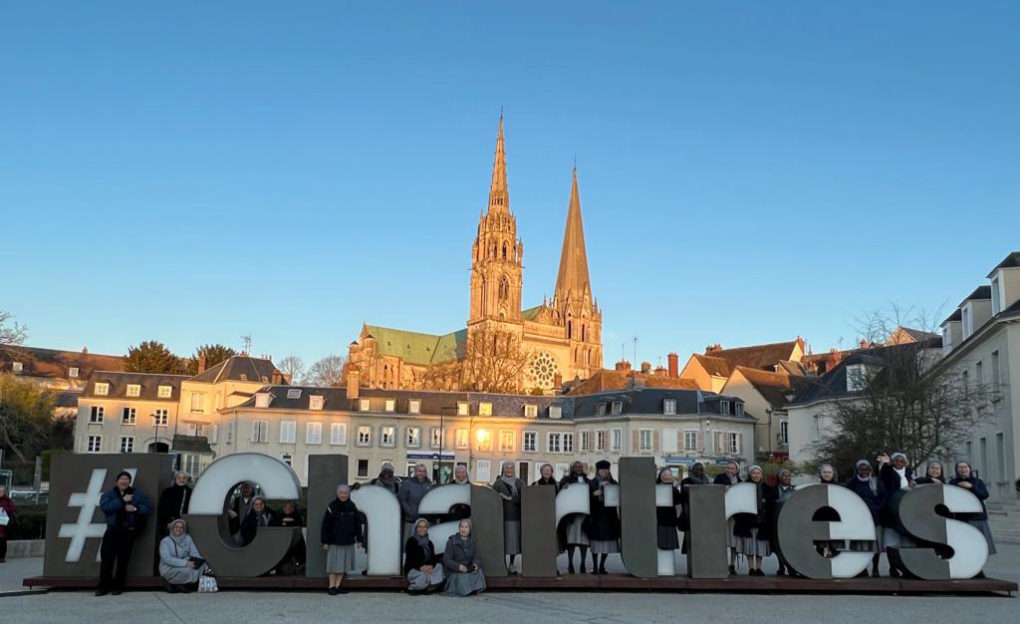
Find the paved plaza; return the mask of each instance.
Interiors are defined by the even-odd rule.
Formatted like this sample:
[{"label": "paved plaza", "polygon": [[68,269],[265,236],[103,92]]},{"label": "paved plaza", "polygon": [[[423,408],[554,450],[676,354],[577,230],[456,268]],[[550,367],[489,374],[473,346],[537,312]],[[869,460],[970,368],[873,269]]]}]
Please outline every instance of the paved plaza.
[{"label": "paved plaza", "polygon": [[[997,624],[1016,621],[1020,608],[1017,598],[936,596],[844,596],[761,594],[575,593],[555,592],[489,593],[467,599],[438,596],[410,596],[398,593],[353,593],[329,598],[324,592],[229,592],[184,595],[150,591],[129,592],[121,596],[96,598],[90,592],[68,591],[3,596],[3,592],[21,589],[21,578],[42,573],[42,559],[16,559],[0,566],[0,611],[5,622],[90,622],[185,623],[219,621],[283,622],[332,621],[371,622],[524,622],[531,624],[554,622],[621,623],[668,622],[732,622],[743,620],[759,623],[844,622],[857,624],[873,622],[936,622]],[[1002,544],[986,566],[987,575],[1020,582],[1020,545]],[[622,571],[617,560],[609,571]],[[774,573],[774,557],[766,570]]]}]

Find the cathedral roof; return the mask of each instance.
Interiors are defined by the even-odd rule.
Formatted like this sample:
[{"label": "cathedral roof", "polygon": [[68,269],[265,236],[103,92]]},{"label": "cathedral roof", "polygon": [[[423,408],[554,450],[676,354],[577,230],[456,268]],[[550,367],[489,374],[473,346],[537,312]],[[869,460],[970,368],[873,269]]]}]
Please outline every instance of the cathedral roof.
[{"label": "cathedral roof", "polygon": [[402,358],[405,363],[423,365],[443,362],[463,357],[468,331],[464,329],[443,335],[436,335],[382,327],[378,326],[366,325],[363,336],[375,338],[379,356],[393,356]]},{"label": "cathedral roof", "polygon": [[544,307],[540,305],[522,311],[521,315],[524,320],[532,320],[537,317],[539,313]]},{"label": "cathedral roof", "polygon": [[556,299],[565,300],[571,296],[578,297],[587,296],[591,302],[591,291],[577,180],[576,166],[573,173],[571,192],[555,293]]}]

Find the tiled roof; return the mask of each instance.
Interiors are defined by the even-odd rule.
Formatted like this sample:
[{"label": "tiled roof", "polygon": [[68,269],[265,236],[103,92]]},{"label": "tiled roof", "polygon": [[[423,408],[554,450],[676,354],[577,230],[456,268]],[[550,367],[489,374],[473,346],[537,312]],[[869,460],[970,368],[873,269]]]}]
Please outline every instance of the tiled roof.
[{"label": "tiled roof", "polygon": [[240,355],[235,355],[191,378],[190,381],[205,383],[217,383],[225,381],[233,381],[263,383],[272,383],[274,372],[279,372],[271,360]]},{"label": "tiled roof", "polygon": [[731,367],[728,361],[724,358],[698,354],[694,354],[694,357],[710,375],[724,377],[728,377],[731,372]]},{"label": "tiled roof", "polygon": [[806,390],[810,387],[812,380],[804,377],[766,371],[739,366],[734,369],[734,374],[739,371],[770,405],[779,408],[790,402],[789,395]]},{"label": "tiled roof", "polygon": [[[90,376],[81,397],[105,399],[110,398],[126,398],[142,401],[157,401],[176,402],[180,397],[181,382],[189,378],[185,375],[156,374],[110,371],[96,371]],[[95,384],[104,382],[109,384],[108,394],[104,395],[95,395]],[[140,385],[140,394],[136,397],[127,397],[127,385]],[[172,389],[170,397],[158,397],[158,386],[170,386]]]},{"label": "tiled roof", "polygon": [[726,349],[714,350],[705,354],[710,357],[724,359],[731,368],[739,365],[766,370],[771,370],[779,361],[790,360],[798,343],[797,339],[792,341]]},{"label": "tiled roof", "polygon": [[632,379],[640,380],[646,388],[667,388],[697,390],[698,386],[694,380],[670,377],[633,371],[621,371],[604,369],[598,371],[588,378],[572,386],[568,392],[572,395],[584,395],[613,390],[621,390],[629,387]]},{"label": "tiled roof", "polygon": [[894,334],[898,331],[908,335],[913,341],[918,342],[939,337],[938,333],[928,332],[923,330],[900,326],[893,332]]},{"label": "tiled roof", "polygon": [[0,345],[0,372],[12,372],[14,362],[20,362],[22,366],[21,376],[54,379],[69,379],[69,369],[73,367],[79,368],[77,379],[85,380],[96,370],[122,371],[124,367],[125,358],[121,356],[104,355],[75,351],[67,351],[12,345]]},{"label": "tiled roof", "polygon": [[424,365],[439,363],[463,357],[467,336],[466,329],[439,336],[435,335],[370,325],[364,325],[363,337],[371,337],[375,339],[380,356],[393,356],[401,358],[405,363]]}]

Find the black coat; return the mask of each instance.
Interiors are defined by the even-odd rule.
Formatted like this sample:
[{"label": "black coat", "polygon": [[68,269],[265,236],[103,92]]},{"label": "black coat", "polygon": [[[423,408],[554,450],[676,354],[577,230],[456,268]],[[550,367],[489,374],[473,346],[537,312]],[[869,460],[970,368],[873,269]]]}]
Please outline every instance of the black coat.
[{"label": "black coat", "polygon": [[[891,496],[901,488],[899,475],[895,471],[891,463],[885,463],[880,466],[879,471],[879,478],[889,496]],[[908,465],[905,469],[905,475],[908,482],[914,482],[914,476],[911,468]]]},{"label": "black coat", "polygon": [[707,481],[703,483],[696,482],[688,477],[681,481],[680,498],[682,507],[680,516],[678,520],[678,528],[686,533],[690,530],[690,504],[689,500],[690,494],[688,486],[697,485],[702,485],[707,484]]},{"label": "black coat", "polygon": [[289,514],[282,512],[277,513],[274,518],[274,522],[273,526],[290,527],[303,527],[304,523],[303,518],[298,510],[296,508],[293,512]]},{"label": "black coat", "polygon": [[[578,485],[578,475],[568,474],[559,481],[558,491],[563,489],[569,485]],[[587,475],[580,475],[584,485],[590,486],[591,480]]]},{"label": "black coat", "polygon": [[915,483],[918,485],[934,484],[935,483],[945,484],[945,480],[942,478],[935,478],[925,475],[925,476],[918,478]]},{"label": "black coat", "polygon": [[559,489],[559,483],[553,478],[551,477],[548,479],[541,478],[531,484],[534,485],[545,485],[554,487],[554,491],[558,493]]},{"label": "black coat", "polygon": [[351,545],[360,540],[361,532],[361,519],[356,505],[349,499],[343,502],[335,498],[327,507],[324,513],[320,531],[320,540],[321,544],[344,545]]},{"label": "black coat", "polygon": [[182,518],[188,511],[192,492],[191,486],[181,486],[176,483],[163,491],[160,496],[158,506],[158,522],[160,530],[166,530],[169,523],[174,520]]},{"label": "black coat", "polygon": [[989,493],[986,486],[980,478],[976,477],[972,475],[965,479],[961,477],[957,476],[951,479],[949,483],[956,486],[965,481],[971,484],[970,492],[976,496],[981,502],[982,508],[982,512],[973,514],[954,514],[954,517],[958,515],[961,519],[980,520],[987,520],[987,513],[984,502],[989,497]]},{"label": "black coat", "polygon": [[[590,540],[609,541],[619,539],[621,534],[620,519],[615,507],[606,507],[603,500],[605,496],[595,496],[596,492],[600,491],[600,479],[592,479],[589,485],[590,499],[590,513],[585,531]],[[617,484],[611,477],[604,482],[608,484]]]},{"label": "black coat", "polygon": [[459,533],[449,537],[442,559],[443,564],[448,574],[451,573],[462,573],[458,566],[463,565],[467,568],[469,572],[479,565],[475,540],[471,537],[466,541],[460,538]]},{"label": "black coat", "polygon": [[502,495],[510,496],[510,500],[502,499],[504,516],[503,516],[504,522],[521,520],[521,501],[522,491],[524,484],[520,479],[516,479],[515,488],[512,488],[499,478],[491,485],[495,491]]},{"label": "black coat", "polygon": [[[713,483],[719,485],[727,485],[725,486],[733,485],[730,481],[729,477],[724,473],[718,475],[714,478]],[[743,481],[738,474],[737,479],[737,483],[743,482]]]},{"label": "black coat", "polygon": [[436,566],[441,562],[439,557],[436,553],[433,545],[430,540],[423,548],[418,542],[413,535],[405,544],[405,559],[403,569],[403,573],[405,577],[412,570],[416,570],[426,565]]},{"label": "black coat", "polygon": [[657,525],[660,526],[679,528],[679,515],[676,510],[676,506],[682,504],[682,495],[680,489],[675,486],[672,487],[673,493],[673,507],[656,507],[656,513]]},{"label": "black coat", "polygon": [[855,477],[847,481],[845,485],[859,496],[864,501],[872,515],[874,522],[879,523],[888,500],[888,494],[881,480],[876,478],[877,486],[877,492],[873,492],[868,481],[863,481]]},{"label": "black coat", "polygon": [[752,536],[751,529],[758,528],[757,540],[770,541],[774,534],[774,529],[776,509],[776,504],[778,500],[778,494],[777,489],[763,483],[757,486],[758,510],[757,514],[742,513],[735,516],[733,534],[739,537],[748,538]]}]

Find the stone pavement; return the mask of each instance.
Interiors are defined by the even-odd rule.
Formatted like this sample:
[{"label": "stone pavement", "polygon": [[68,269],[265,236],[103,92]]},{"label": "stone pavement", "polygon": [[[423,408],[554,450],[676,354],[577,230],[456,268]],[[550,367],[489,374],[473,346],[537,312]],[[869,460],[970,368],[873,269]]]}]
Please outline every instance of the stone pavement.
[{"label": "stone pavement", "polygon": [[[368,622],[432,623],[525,621],[529,624],[552,622],[619,623],[676,622],[728,622],[753,619],[757,623],[792,624],[821,621],[852,624],[875,622],[936,622],[996,624],[1015,621],[1020,608],[1016,598],[935,596],[870,596],[626,593],[609,594],[552,592],[492,593],[466,599],[389,593],[354,593],[330,598],[323,592],[223,592],[216,594],[169,594],[149,591],[129,592],[121,596],[96,598],[88,592],[62,592],[0,597],[0,614],[18,623],[94,621],[145,623],[187,623],[212,621],[297,622],[330,620]],[[985,568],[989,576],[1020,581],[1020,545],[1003,544]],[[0,591],[19,588],[22,576],[41,573],[41,559],[22,559],[0,564]],[[615,556],[610,559],[609,571],[622,571]],[[765,570],[774,573],[775,563],[771,557]]]}]

